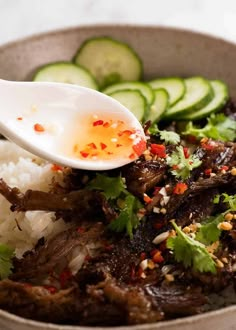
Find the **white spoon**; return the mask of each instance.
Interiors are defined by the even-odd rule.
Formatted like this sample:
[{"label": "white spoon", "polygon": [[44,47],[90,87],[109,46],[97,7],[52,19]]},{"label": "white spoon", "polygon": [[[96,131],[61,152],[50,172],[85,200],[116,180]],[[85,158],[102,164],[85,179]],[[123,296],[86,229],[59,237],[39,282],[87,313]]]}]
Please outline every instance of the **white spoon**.
[{"label": "white spoon", "polygon": [[104,170],[116,168],[132,162],[145,150],[145,137],[142,127],[139,122],[131,112],[115,100],[94,90],[74,85],[57,83],[25,82],[13,82],[0,80],[0,133],[25,149],[53,163],[80,169],[97,170]]}]

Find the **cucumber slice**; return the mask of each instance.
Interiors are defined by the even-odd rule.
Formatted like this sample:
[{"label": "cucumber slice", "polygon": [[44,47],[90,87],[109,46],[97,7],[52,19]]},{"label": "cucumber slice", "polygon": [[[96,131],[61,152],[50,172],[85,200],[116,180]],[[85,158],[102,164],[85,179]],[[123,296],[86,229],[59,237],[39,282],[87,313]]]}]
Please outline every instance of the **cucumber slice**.
[{"label": "cucumber slice", "polygon": [[118,41],[108,37],[99,37],[86,40],[82,45],[75,56],[74,62],[88,69],[93,74],[101,88],[103,88],[109,85],[122,81],[132,81],[139,80],[142,75],[142,63],[139,57],[134,50],[130,48],[127,44]]},{"label": "cucumber slice", "polygon": [[144,96],[137,90],[130,90],[126,89],[128,90],[120,90],[112,93],[109,95],[118,101],[133,113],[140,122],[144,117],[147,107],[147,102]]},{"label": "cucumber slice", "polygon": [[173,105],[182,98],[186,90],[184,79],[176,77],[170,77],[166,78],[160,78],[153,80],[149,82],[149,85],[154,89],[165,88],[169,95],[169,105],[171,106]]},{"label": "cucumber slice", "polygon": [[195,112],[188,113],[185,115],[179,117],[179,119],[188,120],[196,120],[204,118],[215,112],[219,110],[224,106],[227,101],[229,97],[228,89],[226,85],[226,84],[219,80],[218,80],[209,81],[214,93],[214,97],[213,98],[206,106]]},{"label": "cucumber slice", "polygon": [[87,87],[93,89],[98,89],[98,85],[92,75],[85,69],[79,66],[69,62],[57,62],[48,64],[40,68],[36,73],[32,81],[53,82],[69,83]]},{"label": "cucumber slice", "polygon": [[177,118],[181,115],[181,116],[189,112],[193,111],[198,110],[206,105],[213,97],[213,93],[212,88],[210,84],[207,80],[202,77],[193,77],[185,79],[186,91],[182,99],[175,104],[175,105],[171,107],[165,112],[164,119],[168,119]]},{"label": "cucumber slice", "polygon": [[161,117],[167,108],[169,103],[169,96],[166,90],[162,88],[154,90],[154,92],[155,97],[154,101],[150,107],[149,113],[148,114],[146,118],[146,120],[150,120],[153,122],[151,123],[156,123]]},{"label": "cucumber slice", "polygon": [[140,93],[146,98],[148,103],[151,104],[154,100],[154,93],[152,89],[148,84],[142,82],[138,82],[137,81],[133,82],[125,82],[114,84],[109,86],[103,90],[103,93],[110,95],[112,93],[116,91],[125,89],[134,90],[139,90]]}]

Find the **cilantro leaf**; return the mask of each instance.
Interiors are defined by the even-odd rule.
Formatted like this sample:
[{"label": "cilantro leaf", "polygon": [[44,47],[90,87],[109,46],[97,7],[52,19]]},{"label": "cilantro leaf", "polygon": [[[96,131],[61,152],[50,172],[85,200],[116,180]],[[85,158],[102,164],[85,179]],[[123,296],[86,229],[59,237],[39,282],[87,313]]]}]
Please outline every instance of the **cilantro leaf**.
[{"label": "cilantro leaf", "polygon": [[[126,230],[127,234],[132,238],[133,234],[133,230],[136,229],[141,219],[138,218],[137,213],[139,209],[143,207],[140,201],[127,190],[125,188],[125,184],[120,176],[116,177],[109,177],[101,174],[97,174],[95,178],[88,184],[88,189],[94,189],[102,191],[102,192],[108,201],[112,201],[117,207],[119,212],[119,216],[109,224],[108,228],[112,230],[117,232],[121,232]],[[118,203],[117,203],[119,199],[121,201]]]},{"label": "cilantro leaf", "polygon": [[109,177],[104,175],[98,174],[97,174],[95,178],[88,184],[88,188],[93,189],[101,190],[107,199],[115,199],[119,197],[122,192],[127,192],[125,188],[124,182],[123,182],[121,177],[120,176],[116,177]]},{"label": "cilantro leaf", "polygon": [[172,156],[167,157],[167,163],[171,168],[175,167],[175,169],[171,170],[171,173],[177,177],[178,178],[182,178],[183,180],[187,179],[190,175],[191,170],[200,166],[202,162],[203,161],[200,161],[198,157],[194,155],[191,155],[187,158],[185,157],[184,150],[182,146],[177,146],[175,151],[170,155]]},{"label": "cilantro leaf", "polygon": [[218,227],[218,224],[223,221],[224,221],[224,217],[227,213],[232,211],[236,211],[236,194],[234,195],[229,195],[226,193],[222,193],[220,196],[219,194],[214,197],[213,203],[218,204],[219,204],[221,197],[224,197],[223,202],[229,204],[229,209],[222,213],[214,217],[209,217],[201,227],[196,235],[196,239],[201,242],[207,245],[217,241],[220,237],[221,231]]},{"label": "cilantro leaf", "polygon": [[109,224],[108,228],[109,228],[114,231],[119,232],[126,230],[126,231],[131,238],[133,235],[133,229],[136,229],[139,223],[139,220],[137,216],[137,212],[140,208],[142,206],[138,199],[133,196],[134,195],[128,194],[130,195],[127,195],[124,201],[124,205],[118,217]]},{"label": "cilantro leaf", "polygon": [[165,143],[168,143],[176,145],[177,144],[180,142],[180,136],[176,132],[164,130],[159,130],[158,127],[151,127],[149,130],[151,134],[156,135],[160,135],[160,139],[165,141]]},{"label": "cilantro leaf", "polygon": [[221,230],[217,227],[219,223],[223,221],[224,219],[224,215],[222,214],[220,214],[215,217],[211,217],[206,220],[205,224],[202,225],[196,235],[196,240],[206,245],[209,245],[215,242],[220,239]]},{"label": "cilantro leaf", "polygon": [[200,139],[205,137],[214,139],[215,140],[230,141],[234,141],[236,138],[236,124],[235,120],[234,120],[229,117],[227,117],[223,114],[212,114],[211,116],[207,118],[207,123],[203,128],[199,128],[195,126],[190,121],[186,127],[186,131],[182,134],[187,135],[191,135],[195,136]]},{"label": "cilantro leaf", "polygon": [[2,244],[0,244],[0,278],[3,279],[7,278],[11,273],[11,270],[13,266],[11,258],[12,259],[14,255],[14,249],[11,248],[6,245]]},{"label": "cilantro leaf", "polygon": [[212,258],[206,249],[205,245],[193,239],[188,236],[183,232],[182,232],[181,228],[177,226],[173,220],[172,224],[176,231],[177,235],[176,237],[172,237],[168,238],[167,243],[167,247],[174,251],[174,256],[177,262],[182,262],[186,268],[191,267],[196,271],[203,272],[210,272],[214,274],[216,273],[216,267],[214,262]]}]

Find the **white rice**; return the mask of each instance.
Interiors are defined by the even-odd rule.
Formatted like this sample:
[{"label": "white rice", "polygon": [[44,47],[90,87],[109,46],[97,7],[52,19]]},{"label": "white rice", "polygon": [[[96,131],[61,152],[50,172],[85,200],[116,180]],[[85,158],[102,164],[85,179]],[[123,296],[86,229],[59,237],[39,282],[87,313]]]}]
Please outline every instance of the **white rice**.
[{"label": "white rice", "polygon": [[[58,233],[69,227],[62,219],[55,221],[55,216],[54,212],[35,211],[21,212],[10,212],[10,204],[4,197],[0,195],[0,242],[8,245],[14,248],[17,257],[21,257],[25,251],[32,249],[41,237],[48,239],[54,236]],[[51,164],[23,150],[11,142],[0,140],[0,178],[3,178],[9,186],[19,188],[23,193],[28,189],[32,189],[44,191],[48,191],[53,177],[60,182],[62,178],[62,173],[51,170]]]}]

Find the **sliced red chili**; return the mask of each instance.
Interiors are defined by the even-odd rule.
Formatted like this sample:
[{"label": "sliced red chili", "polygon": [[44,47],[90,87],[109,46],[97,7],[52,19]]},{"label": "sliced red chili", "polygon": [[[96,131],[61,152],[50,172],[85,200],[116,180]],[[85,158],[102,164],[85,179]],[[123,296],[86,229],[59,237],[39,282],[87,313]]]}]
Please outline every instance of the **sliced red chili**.
[{"label": "sliced red chili", "polygon": [[212,174],[212,169],[205,169],[204,172],[205,175],[210,176],[211,172]]},{"label": "sliced red chili", "polygon": [[136,144],[132,146],[133,149],[135,153],[139,156],[143,155],[142,154],[146,149],[146,141],[144,141],[143,139],[141,140]]},{"label": "sliced red chili", "polygon": [[62,171],[63,169],[63,167],[59,165],[55,164],[52,164],[51,169],[53,171],[57,172],[58,171]]},{"label": "sliced red chili", "polygon": [[89,147],[92,149],[97,149],[96,145],[94,144],[96,143],[91,142],[93,143],[89,143],[88,146]]},{"label": "sliced red chili", "polygon": [[152,257],[152,261],[156,263],[162,263],[164,260],[163,255],[162,257],[161,251],[157,250],[157,251]]},{"label": "sliced red chili", "polygon": [[89,155],[89,153],[84,151],[80,151],[80,153],[83,158],[87,158]]},{"label": "sliced red chili", "polygon": [[175,194],[180,195],[184,193],[188,188],[187,184],[183,183],[177,183],[173,190],[173,194]]},{"label": "sliced red chili", "polygon": [[48,290],[51,294],[55,294],[57,292],[57,288],[53,286],[45,285],[43,287]]},{"label": "sliced red chili", "polygon": [[44,132],[45,130],[45,129],[41,124],[37,123],[35,124],[34,125],[34,130],[37,132]]},{"label": "sliced red chili", "polygon": [[99,126],[104,124],[104,121],[102,120],[98,120],[93,122],[93,126]]},{"label": "sliced red chili", "polygon": [[143,260],[145,260],[147,257],[146,253],[144,252],[143,251],[140,255],[140,259]]},{"label": "sliced red chili", "polygon": [[101,142],[100,145],[101,149],[103,150],[107,148],[107,145]]},{"label": "sliced red chili", "polygon": [[188,159],[190,157],[189,150],[187,147],[184,147],[183,150],[185,158]]},{"label": "sliced red chili", "polygon": [[228,171],[229,167],[227,166],[223,166],[219,169],[222,171]]},{"label": "sliced red chili", "polygon": [[164,145],[160,144],[151,144],[151,150],[150,150],[152,154],[156,155],[161,158],[166,158],[166,147]]}]

